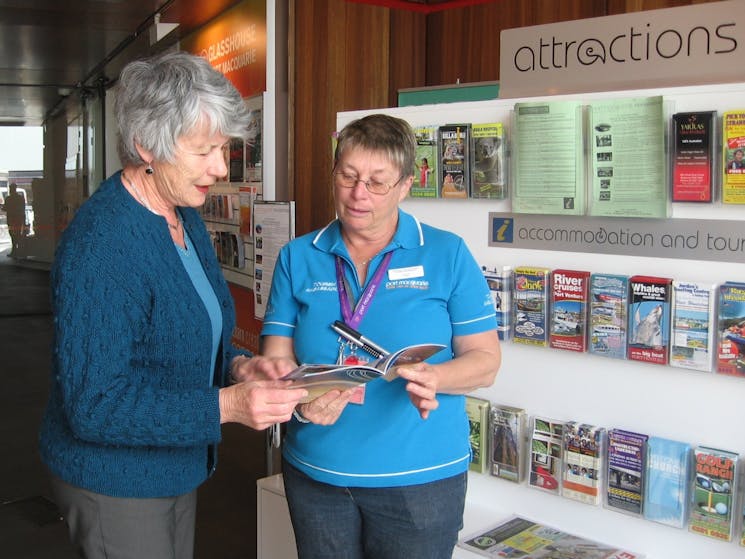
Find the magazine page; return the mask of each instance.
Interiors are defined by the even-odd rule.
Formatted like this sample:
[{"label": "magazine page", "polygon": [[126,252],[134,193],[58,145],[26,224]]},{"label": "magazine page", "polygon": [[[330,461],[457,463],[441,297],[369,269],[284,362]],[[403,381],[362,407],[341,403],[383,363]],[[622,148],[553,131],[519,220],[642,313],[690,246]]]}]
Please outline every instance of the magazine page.
[{"label": "magazine page", "polygon": [[401,366],[410,365],[424,361],[447,346],[440,344],[419,344],[408,346],[387,356],[384,356],[372,364],[381,371],[385,380],[390,381],[398,377],[394,368]]},{"label": "magazine page", "polygon": [[392,354],[366,364],[343,365],[331,364],[303,364],[283,377],[282,380],[292,380],[296,388],[306,388],[310,395],[301,401],[306,402],[314,399],[326,392],[333,389],[344,390],[358,386],[381,377],[391,380],[396,377],[394,368],[398,366],[421,362],[443,349],[445,346],[441,344],[421,344],[412,346],[408,346]]},{"label": "magazine page", "polygon": [[497,558],[546,559],[570,558],[575,559],[641,559],[643,555],[593,541],[516,516],[513,516],[486,530],[458,541],[459,547],[487,557]]},{"label": "magazine page", "polygon": [[331,390],[347,390],[381,377],[383,373],[371,365],[354,365],[304,364],[283,377],[282,380],[293,380],[295,388],[305,388],[310,394],[300,402],[302,403],[310,401]]}]

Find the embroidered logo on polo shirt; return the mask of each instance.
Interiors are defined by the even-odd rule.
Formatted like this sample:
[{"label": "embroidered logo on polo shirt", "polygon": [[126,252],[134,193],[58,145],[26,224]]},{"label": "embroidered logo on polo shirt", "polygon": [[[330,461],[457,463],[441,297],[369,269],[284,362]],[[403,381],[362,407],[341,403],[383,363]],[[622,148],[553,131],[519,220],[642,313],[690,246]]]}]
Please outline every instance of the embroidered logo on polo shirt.
[{"label": "embroidered logo on polo shirt", "polygon": [[337,287],[335,282],[325,282],[317,281],[313,282],[312,286],[307,288],[304,290],[308,293],[323,291],[328,291],[335,292],[337,291]]},{"label": "embroidered logo on polo shirt", "polygon": [[427,290],[430,288],[430,284],[429,280],[423,279],[403,279],[401,280],[393,281],[389,281],[385,283],[385,289],[394,289],[407,288],[412,289]]}]

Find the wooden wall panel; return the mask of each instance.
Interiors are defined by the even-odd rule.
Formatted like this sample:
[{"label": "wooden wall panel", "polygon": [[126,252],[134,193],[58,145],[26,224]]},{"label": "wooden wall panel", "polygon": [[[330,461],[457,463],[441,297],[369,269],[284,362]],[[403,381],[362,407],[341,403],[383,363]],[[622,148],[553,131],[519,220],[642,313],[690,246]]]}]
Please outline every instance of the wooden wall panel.
[{"label": "wooden wall panel", "polygon": [[398,90],[407,88],[422,87],[426,85],[426,52],[427,48],[426,39],[426,15],[417,12],[400,10],[391,10],[390,61],[390,79],[388,95],[388,106],[397,106]]},{"label": "wooden wall panel", "polygon": [[[423,60],[417,64],[408,62],[417,53],[415,48],[405,48],[416,39],[410,36],[410,27],[418,23],[423,33],[425,16],[412,17],[407,14],[397,14],[394,18],[390,9],[338,0],[295,0],[293,9],[292,42],[295,56],[294,71],[291,77],[294,147],[293,191],[296,202],[296,230],[298,235],[325,225],[334,215],[330,177],[332,161],[331,136],[335,129],[336,115],[340,111],[388,107],[397,100],[391,93],[399,87],[423,86]],[[398,22],[396,32],[392,32],[392,22]],[[392,79],[401,81],[404,85],[392,83]],[[422,67],[417,78],[417,67]],[[396,57],[390,53],[400,51]]]},{"label": "wooden wall panel", "polygon": [[319,145],[323,140],[328,123],[325,118],[335,104],[333,96],[341,91],[331,83],[333,77],[339,73],[330,72],[329,68],[341,67],[340,50],[331,47],[330,37],[339,33],[330,29],[338,20],[333,17],[334,8],[332,0],[317,0],[310,2],[300,0],[294,3],[294,11],[291,15],[294,29],[294,73],[290,77],[290,85],[293,115],[292,123],[294,162],[292,191],[296,202],[296,230],[299,235],[305,232],[308,224],[317,222],[328,214],[328,198],[318,186],[313,175],[313,168],[318,164]]},{"label": "wooden wall panel", "polygon": [[429,15],[337,0],[291,0],[292,31],[290,56],[294,57],[290,79],[291,149],[290,173],[293,183],[290,189],[296,201],[297,233],[303,234],[326,224],[334,216],[331,186],[329,178],[332,160],[330,139],[335,127],[337,112],[380,107],[396,106],[398,89],[403,88],[498,80],[500,30],[505,29],[707,2],[711,0],[501,0],[469,7],[435,12]]},{"label": "wooden wall panel", "polygon": [[346,35],[343,43],[346,56],[345,65],[345,86],[344,104],[349,110],[382,107],[388,106],[389,62],[391,56],[390,45],[390,10],[363,4],[346,3]]},{"label": "wooden wall panel", "polygon": [[685,6],[710,2],[719,0],[607,0],[607,15],[614,15],[641,11]]},{"label": "wooden wall panel", "polygon": [[[294,183],[290,190],[294,195],[297,215],[296,230],[297,234],[303,234],[305,225],[317,219],[313,216],[314,209],[324,204],[324,199],[314,203],[315,191],[312,169],[316,153],[315,146],[321,139],[325,123],[320,121],[328,111],[328,96],[325,87],[329,82],[327,70],[335,50],[329,51],[327,42],[318,38],[329,37],[329,27],[336,21],[329,9],[328,2],[305,2],[301,0],[293,4],[294,13],[289,13],[294,25],[293,45],[295,62],[290,80],[291,102],[291,151],[294,155],[293,168],[290,174]],[[324,63],[315,64],[316,59]],[[312,110],[316,104],[319,110]],[[320,214],[325,214],[323,207]]]},{"label": "wooden wall panel", "polygon": [[427,22],[427,86],[436,85],[497,80],[499,64],[499,32],[501,21],[502,2],[466,8],[446,10],[429,15]]},{"label": "wooden wall panel", "polygon": [[554,0],[501,0],[465,8],[436,12],[427,17],[427,86],[469,82],[494,81],[499,80],[500,32],[505,29],[605,15],[604,3],[593,0],[558,1]]}]

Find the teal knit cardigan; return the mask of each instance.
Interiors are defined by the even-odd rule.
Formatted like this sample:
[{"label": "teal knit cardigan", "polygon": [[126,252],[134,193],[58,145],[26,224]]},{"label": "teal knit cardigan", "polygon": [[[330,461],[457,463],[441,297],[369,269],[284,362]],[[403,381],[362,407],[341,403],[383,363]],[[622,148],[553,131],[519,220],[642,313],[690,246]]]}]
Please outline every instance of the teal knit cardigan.
[{"label": "teal knit cardigan", "polygon": [[179,257],[164,219],[143,207],[123,188],[119,173],[114,174],[84,203],[64,233],[57,250],[51,276],[54,334],[50,394],[40,433],[40,454],[52,474],[73,485],[107,495],[119,497],[163,497],[189,493],[214,471],[216,445],[221,437],[218,388],[226,383],[230,360],[241,352],[230,343],[235,319],[234,305],[202,219],[193,208],[180,208],[184,224],[220,304],[223,316],[223,327],[213,386],[207,386],[211,348],[211,327],[208,314]]}]

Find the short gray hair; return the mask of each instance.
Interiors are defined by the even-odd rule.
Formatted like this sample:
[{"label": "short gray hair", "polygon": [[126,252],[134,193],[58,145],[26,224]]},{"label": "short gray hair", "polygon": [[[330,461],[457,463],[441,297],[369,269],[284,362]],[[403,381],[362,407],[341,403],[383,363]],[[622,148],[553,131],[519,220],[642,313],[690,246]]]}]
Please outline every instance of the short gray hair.
[{"label": "short gray hair", "polygon": [[416,141],[412,128],[405,120],[383,114],[372,114],[348,123],[339,134],[334,156],[334,168],[336,166],[346,150],[354,148],[359,148],[370,151],[384,153],[393,164],[397,167],[403,177],[411,176],[414,172],[416,152]]},{"label": "short gray hair", "polygon": [[119,154],[122,165],[144,163],[135,147],[135,143],[152,152],[156,160],[172,162],[175,156],[176,142],[179,137],[189,134],[197,126],[207,122],[210,127],[210,133],[219,133],[228,137],[248,139],[250,114],[240,94],[226,77],[214,68],[203,58],[184,52],[165,52],[152,57],[131,62],[125,66],[120,75],[116,93],[114,109],[119,131]]}]

